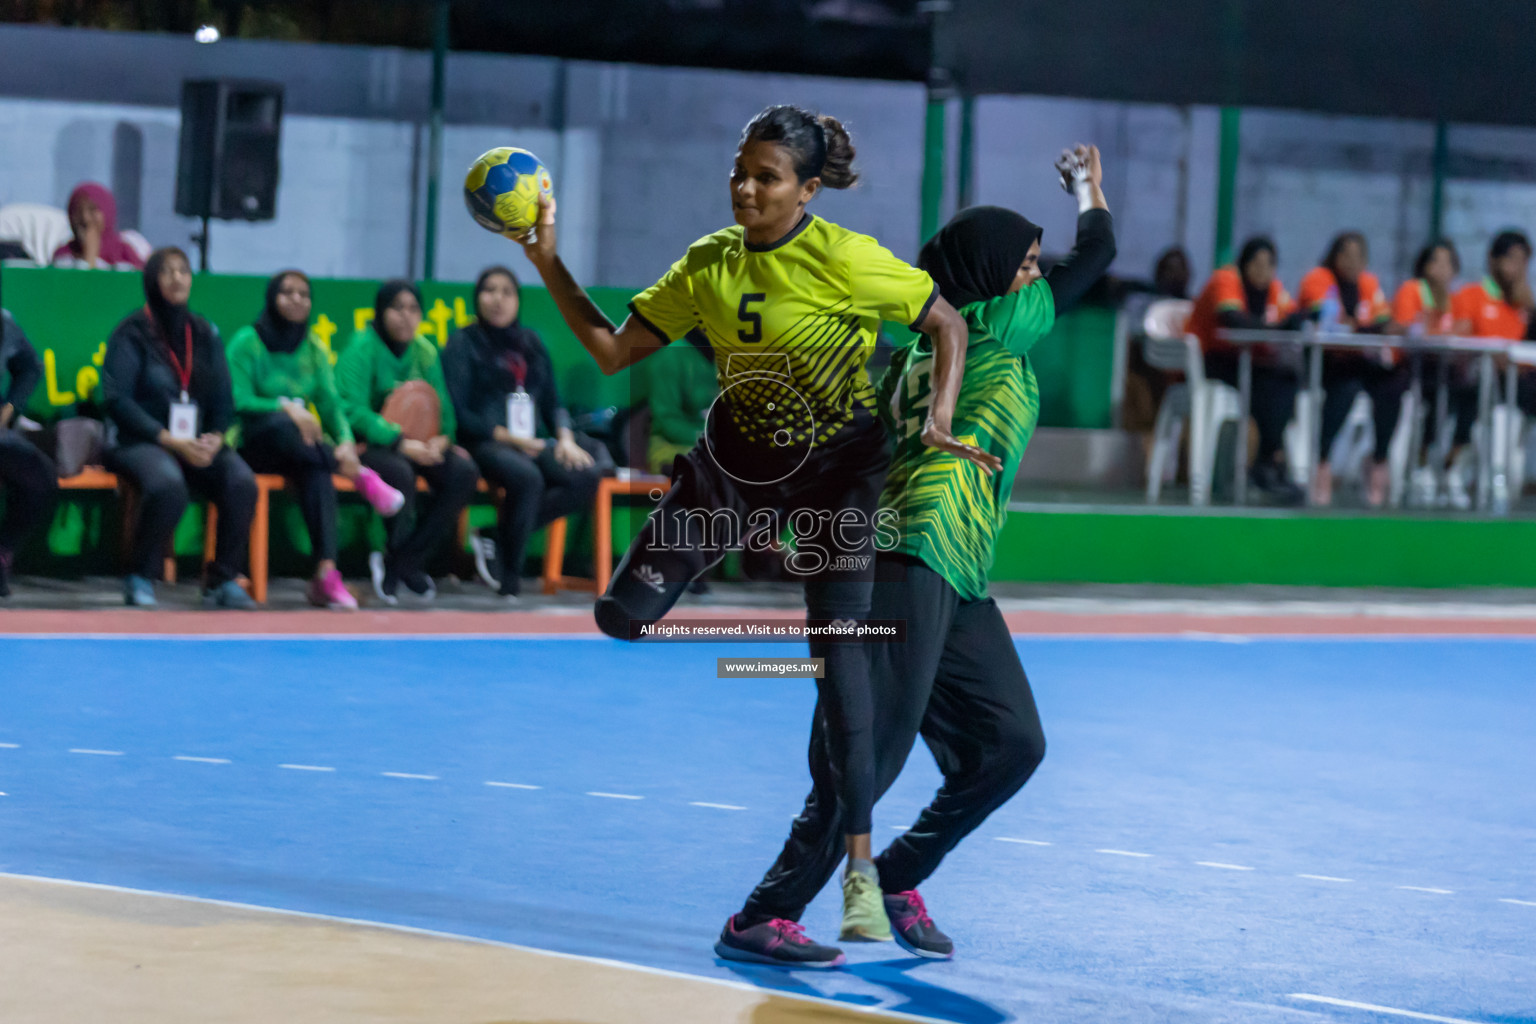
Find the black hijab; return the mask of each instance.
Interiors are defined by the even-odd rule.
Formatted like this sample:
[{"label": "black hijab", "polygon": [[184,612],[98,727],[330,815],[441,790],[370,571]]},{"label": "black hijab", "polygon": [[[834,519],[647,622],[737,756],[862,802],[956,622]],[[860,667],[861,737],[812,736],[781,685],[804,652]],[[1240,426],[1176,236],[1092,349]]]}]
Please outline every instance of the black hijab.
[{"label": "black hijab", "polygon": [[[534,333],[521,325],[521,299],[520,282],[511,269],[500,265],[490,267],[481,272],[476,281],[473,294],[473,300],[476,318],[475,327],[485,340],[496,350],[519,350],[526,355],[532,346],[529,336]],[[479,305],[481,290],[490,278],[497,275],[506,276],[511,282],[519,301],[518,314],[509,326],[498,328],[488,323],[481,313]]]},{"label": "black hijab", "polygon": [[180,256],[183,261],[187,261],[186,253],[176,247],[164,247],[154,251],[147,260],[143,272],[143,282],[147,305],[153,329],[167,345],[175,344],[178,352],[185,341],[185,331],[190,313],[187,305],[174,305],[166,298],[160,288],[159,274],[171,256]]},{"label": "black hijab", "polygon": [[374,328],[375,332],[398,358],[406,349],[409,342],[401,343],[390,338],[385,328],[385,312],[394,302],[402,292],[409,291],[415,296],[419,305],[424,306],[421,293],[414,283],[404,279],[391,279],[383,283],[376,294]]},{"label": "black hijab", "polygon": [[308,335],[309,321],[294,323],[283,316],[276,306],[276,300],[285,278],[292,276],[301,277],[308,286],[309,278],[300,270],[285,270],[271,278],[266,287],[264,308],[254,327],[266,348],[273,353],[293,353]]},{"label": "black hijab", "polygon": [[1042,237],[1043,229],[1014,211],[994,206],[977,206],[960,212],[923,246],[917,264],[934,279],[944,299],[957,308],[1006,294],[1032,245]]}]

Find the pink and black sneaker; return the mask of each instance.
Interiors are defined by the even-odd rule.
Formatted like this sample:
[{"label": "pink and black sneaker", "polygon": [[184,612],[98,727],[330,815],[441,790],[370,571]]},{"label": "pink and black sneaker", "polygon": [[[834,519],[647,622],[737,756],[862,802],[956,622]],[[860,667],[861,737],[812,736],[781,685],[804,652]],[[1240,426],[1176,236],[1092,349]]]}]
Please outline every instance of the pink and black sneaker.
[{"label": "pink and black sneaker", "polygon": [[398,513],[404,505],[405,497],[401,492],[388,484],[372,469],[364,467],[360,470],[355,483],[356,490],[382,517],[391,517]]},{"label": "pink and black sneaker", "polygon": [[884,906],[891,925],[893,937],[902,948],[919,957],[937,959],[947,959],[953,956],[953,941],[938,929],[927,912],[923,901],[916,889],[894,894],[885,894],[883,898]]},{"label": "pink and black sneaker", "polygon": [[357,610],[358,604],[355,598],[345,586],[338,570],[333,569],[310,581],[307,596],[309,601],[313,606],[337,610]]},{"label": "pink and black sneaker", "polygon": [[733,915],[727,922],[714,948],[718,957],[728,960],[795,968],[818,969],[838,967],[845,963],[845,957],[841,950],[814,942],[805,935],[802,926],[791,920],[776,918],[738,930],[737,915]]}]

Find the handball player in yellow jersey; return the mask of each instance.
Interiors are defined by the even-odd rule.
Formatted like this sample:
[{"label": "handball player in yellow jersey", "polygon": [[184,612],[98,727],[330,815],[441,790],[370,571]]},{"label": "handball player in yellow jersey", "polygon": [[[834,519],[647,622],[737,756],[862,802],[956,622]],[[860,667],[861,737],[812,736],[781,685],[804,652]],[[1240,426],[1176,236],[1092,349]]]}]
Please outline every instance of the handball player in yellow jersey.
[{"label": "handball player in yellow jersey", "polygon": [[[616,373],[697,328],[715,352],[721,390],[697,447],[675,460],[673,485],[621,562],[594,612],[599,626],[611,636],[632,640],[665,615],[690,581],[719,561],[727,549],[771,542],[785,526],[797,541],[785,568],[804,580],[808,626],[867,620],[870,606],[880,497],[892,452],[865,367],[883,320],[907,324],[925,336],[933,352],[932,397],[919,432],[922,442],[996,472],[999,458],[953,437],[951,422],[966,357],[967,325],[925,273],[896,258],[873,239],[822,220],[805,209],[823,187],[845,189],[856,182],[850,136],[836,118],[778,105],[757,115],[744,130],[729,180],[735,225],[698,240],[657,283],[636,297],[622,326],[614,327],[573,278],[557,254],[554,201],[544,201],[535,231],[519,239],[572,331],[605,373]],[[810,640],[810,654],[825,660],[811,736],[811,761],[831,776],[813,780],[813,792],[834,792],[844,814],[844,940],[889,940],[891,935],[870,845],[874,782],[873,713],[868,663],[861,645],[822,634]],[[832,967],[844,962],[840,950],[809,940],[794,919],[753,912],[751,907],[729,918],[714,949],[723,958],[800,967]]]}]

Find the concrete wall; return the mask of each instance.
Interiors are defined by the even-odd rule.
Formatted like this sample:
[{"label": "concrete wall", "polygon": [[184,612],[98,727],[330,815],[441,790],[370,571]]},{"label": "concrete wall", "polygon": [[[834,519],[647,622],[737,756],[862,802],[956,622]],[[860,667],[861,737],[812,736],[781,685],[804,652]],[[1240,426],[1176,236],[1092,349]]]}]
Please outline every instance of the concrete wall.
[{"label": "concrete wall", "polygon": [[[73,184],[91,177],[115,187],[126,221],[157,243],[185,243],[196,225],[173,214],[179,88],[183,77],[216,76],[279,78],[286,88],[278,219],[268,224],[214,223],[211,265],[220,271],[262,273],[293,264],[322,275],[420,274],[425,219],[428,55],[411,51],[234,40],[204,47],[182,38],[0,25],[0,202],[63,202]],[[439,278],[466,280],[491,261],[529,271],[516,247],[476,227],[463,210],[458,181],[473,156],[495,145],[519,144],[542,155],[556,177],[566,258],[584,283],[639,287],[655,279],[696,238],[730,222],[725,179],[742,124],[769,102],[793,102],[837,113],[853,130],[866,180],[848,193],[824,193],[816,212],[879,238],[906,259],[917,253],[925,96],[910,84],[554,61],[544,58],[457,54],[451,56],[437,244]],[[1173,243],[1188,248],[1199,280],[1212,268],[1218,137],[1217,110],[1032,97],[986,97],[976,103],[974,199],[1017,208],[1045,226],[1047,252],[1062,252],[1072,240],[1075,207],[1055,183],[1051,160],[1064,144],[1095,141],[1104,153],[1107,193],[1120,230],[1117,274],[1146,277],[1157,254]],[[1339,229],[1361,229],[1371,243],[1373,267],[1392,284],[1406,274],[1428,231],[1433,126],[1424,123],[1247,110],[1243,115],[1235,235],[1272,234],[1280,249],[1282,278],[1294,285]],[[1536,228],[1536,130],[1453,126],[1444,224],[1474,274],[1490,234],[1511,225]],[[947,213],[956,203],[953,175],[946,186]],[[958,117],[951,117],[949,139],[956,149]]]},{"label": "concrete wall", "polygon": [[[0,202],[64,203],[73,185],[88,178],[107,183],[118,195],[124,226],[138,227],[154,244],[186,244],[198,225],[173,213],[180,81],[210,75],[278,79],[285,85],[281,180],[275,221],[259,224],[214,222],[210,266],[222,272],[264,273],[293,264],[319,275],[372,276],[420,273],[425,223],[428,56],[399,50],[227,41],[206,47],[181,38],[0,26],[0,47],[23,58],[0,62]],[[488,262],[506,262],[531,275],[518,247],[475,226],[464,210],[459,184],[471,160],[490,147],[515,143],[538,153],[551,169],[561,203],[562,249],[579,281],[641,287],[657,277],[697,238],[730,223],[726,181],[732,154],[743,123],[770,102],[792,102],[835,112],[852,127],[867,179],[851,192],[826,194],[814,207],[822,216],[876,235],[899,254],[916,256],[924,93],[916,86],[846,80],[559,62],[541,59],[457,53],[450,58],[437,239],[437,277],[469,280]],[[102,68],[102,76],[56,76],[60,63]]]}]

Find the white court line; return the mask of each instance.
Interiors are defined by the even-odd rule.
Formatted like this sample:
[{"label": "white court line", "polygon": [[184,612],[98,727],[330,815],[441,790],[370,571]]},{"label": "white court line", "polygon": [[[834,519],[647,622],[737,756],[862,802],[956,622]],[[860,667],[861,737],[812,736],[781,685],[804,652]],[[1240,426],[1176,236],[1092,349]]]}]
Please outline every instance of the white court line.
[{"label": "white court line", "polygon": [[[140,896],[153,896],[192,903],[364,927],[400,933],[450,939],[575,962],[600,965],[649,975],[703,983],[760,995],[770,994],[770,990],[752,983],[646,966],[608,958],[558,952],[466,935],[374,921],[151,890],[0,871],[0,877]],[[833,1008],[841,1012],[867,1015],[874,1020],[910,1021],[914,1024],[933,1024],[933,1017],[919,1016],[877,1006],[859,1006],[826,997],[771,989],[772,997],[793,1000],[812,1005]]]},{"label": "white court line", "polygon": [[122,751],[76,748],[71,748],[69,752],[75,754],[91,755],[110,756],[124,756]]},{"label": "white court line", "polygon": [[204,757],[183,755],[176,755],[172,758],[179,761],[212,764],[227,764],[231,763],[229,759]]},{"label": "white court line", "polygon": [[1296,877],[1314,880],[1341,883],[1350,883],[1354,880],[1345,878],[1312,874],[1298,874]]},{"label": "white court line", "polygon": [[382,776],[394,778],[434,781],[439,780],[439,776],[433,775],[395,772],[380,772]]},{"label": "white court line", "polygon": [[1500,898],[1500,902],[1503,902],[1516,905],[1536,907],[1536,902],[1509,898]]},{"label": "white court line", "polygon": [[905,832],[908,830],[909,826],[897,825],[890,825],[889,828],[896,831]]},{"label": "white court line", "polygon": [[278,765],[279,768],[286,769],[304,771],[327,772],[334,772],[336,768],[327,766],[319,766],[296,764],[285,764]]},{"label": "white court line", "polygon": [[537,790],[541,788],[540,786],[499,781],[486,781],[484,785],[491,787],[527,790]]},{"label": "white court line", "polygon": [[1443,1024],[1478,1024],[1467,1019],[1435,1015],[1360,1002],[1310,994],[1299,993],[1288,995],[1293,999],[1373,1012],[1381,1014],[1393,1015],[1420,1020],[1439,1022]]},{"label": "white court line", "polygon": [[9,749],[19,749],[19,744],[4,742],[0,744],[0,748]]},{"label": "white court line", "polygon": [[586,795],[597,797],[627,800],[642,800],[644,796],[595,791],[588,791]]},{"label": "white court line", "polygon": [[1152,854],[1114,849],[1099,849],[1094,852],[1102,854],[1114,855],[1137,858],[1149,858],[1153,856]]},{"label": "white court line", "polygon": [[1197,861],[1196,865],[1225,870],[1242,871],[1254,871],[1253,867],[1220,862]]},{"label": "white court line", "polygon": [[1454,894],[1454,891],[1440,888],[1409,886],[1396,886],[1397,889],[1402,890],[1448,895]]},{"label": "white court line", "polygon": [[1049,842],[1018,838],[1004,837],[994,837],[995,841],[1036,846],[1048,846],[1053,845]]},{"label": "white court line", "polygon": [[717,809],[739,811],[748,810],[744,806],[707,802],[696,801],[689,804],[692,806]]}]

